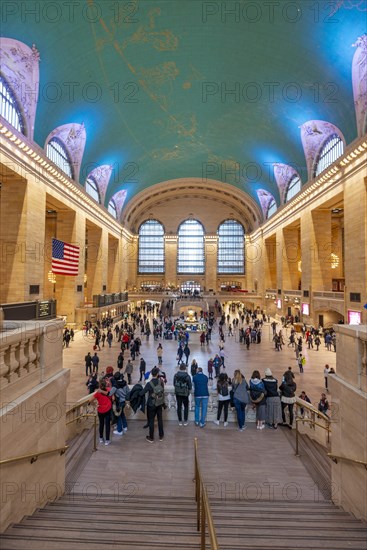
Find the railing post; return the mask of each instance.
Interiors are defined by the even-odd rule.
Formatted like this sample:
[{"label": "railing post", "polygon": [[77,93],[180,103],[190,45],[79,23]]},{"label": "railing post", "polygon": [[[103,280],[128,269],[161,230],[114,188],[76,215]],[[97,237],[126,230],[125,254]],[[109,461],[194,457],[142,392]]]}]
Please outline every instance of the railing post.
[{"label": "railing post", "polygon": [[300,419],[296,418],[296,449],[295,456],[300,456],[299,453],[299,435],[298,424],[299,420]]},{"label": "railing post", "polygon": [[95,414],[94,419],[94,451],[97,451],[97,417]]},{"label": "railing post", "polygon": [[205,544],[206,530],[205,523],[206,519],[205,514],[204,493],[204,491],[202,487],[201,494],[201,550],[205,550]]}]

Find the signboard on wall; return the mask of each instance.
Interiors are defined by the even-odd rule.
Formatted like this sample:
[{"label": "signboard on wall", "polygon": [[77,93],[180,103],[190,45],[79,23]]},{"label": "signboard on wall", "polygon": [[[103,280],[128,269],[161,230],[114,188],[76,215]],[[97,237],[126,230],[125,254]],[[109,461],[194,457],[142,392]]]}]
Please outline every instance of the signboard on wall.
[{"label": "signboard on wall", "polygon": [[353,325],[357,325],[361,324],[361,312],[352,310],[348,310],[348,324]]}]

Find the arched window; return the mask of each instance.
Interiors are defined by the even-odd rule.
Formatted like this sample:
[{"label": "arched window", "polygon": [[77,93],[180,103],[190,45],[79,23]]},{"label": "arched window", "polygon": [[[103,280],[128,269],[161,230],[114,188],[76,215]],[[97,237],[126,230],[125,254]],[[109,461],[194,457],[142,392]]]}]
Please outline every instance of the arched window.
[{"label": "arched window", "polygon": [[138,267],[138,273],[164,273],[165,269],[164,244],[164,229],[161,223],[156,220],[148,220],[140,226],[139,233],[139,244]]},{"label": "arched window", "polygon": [[342,140],[338,135],[334,134],[328,138],[322,147],[318,155],[314,166],[314,170],[313,177],[316,177],[328,167],[332,164],[343,154],[344,150],[344,145]]},{"label": "arched window", "polygon": [[117,218],[117,210],[116,205],[113,199],[111,199],[108,204],[108,211],[116,220]]},{"label": "arched window", "polygon": [[22,116],[16,100],[8,84],[3,77],[0,76],[0,113],[3,118],[12,126],[21,133],[25,133],[23,118]]},{"label": "arched window", "polygon": [[86,181],[86,192],[94,199],[99,203],[100,203],[100,197],[99,193],[98,186],[95,180],[92,176],[89,176]]},{"label": "arched window", "polygon": [[65,173],[69,178],[73,178],[72,164],[68,153],[64,145],[58,138],[54,137],[47,144],[46,153],[47,157]]},{"label": "arched window", "polygon": [[285,202],[287,202],[291,199],[300,191],[301,187],[301,181],[298,175],[294,175],[289,181],[285,195]]},{"label": "arched window", "polygon": [[204,248],[204,230],[202,225],[198,221],[189,219],[181,224],[178,231],[178,250],[177,273],[182,274],[188,273],[203,274],[205,271]]},{"label": "arched window", "polygon": [[219,238],[218,243],[217,270],[218,273],[244,273],[244,230],[242,225],[238,222],[234,220],[227,220],[218,227],[218,234]]},{"label": "arched window", "polygon": [[269,204],[268,206],[267,213],[267,219],[269,219],[277,210],[277,205],[274,199],[272,199]]}]

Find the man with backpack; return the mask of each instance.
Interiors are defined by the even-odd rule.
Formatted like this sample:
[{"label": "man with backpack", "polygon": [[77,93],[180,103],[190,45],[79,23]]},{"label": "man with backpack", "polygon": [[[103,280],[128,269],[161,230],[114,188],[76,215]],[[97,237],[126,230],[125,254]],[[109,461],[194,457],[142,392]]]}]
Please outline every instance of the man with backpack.
[{"label": "man with backpack", "polygon": [[[180,369],[174,376],[173,382],[177,404],[177,413],[179,424],[179,426],[188,426],[189,399],[189,395],[192,388],[192,383],[191,379],[189,375],[186,371],[186,364],[180,364]],[[184,422],[182,425],[182,405],[184,408]]]},{"label": "man with backpack", "polygon": [[152,379],[148,382],[146,384],[144,388],[139,394],[142,396],[148,393],[147,406],[147,417],[149,429],[149,435],[145,438],[149,443],[154,443],[154,423],[156,415],[158,422],[159,440],[162,441],[164,436],[163,421],[164,393],[164,384],[159,375],[159,369],[155,366],[151,372]]}]

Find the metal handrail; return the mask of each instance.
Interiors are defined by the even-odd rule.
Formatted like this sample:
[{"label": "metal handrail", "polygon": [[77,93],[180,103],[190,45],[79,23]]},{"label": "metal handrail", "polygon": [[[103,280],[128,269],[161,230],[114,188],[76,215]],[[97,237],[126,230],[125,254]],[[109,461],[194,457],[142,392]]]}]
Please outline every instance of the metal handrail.
[{"label": "metal handrail", "polygon": [[331,453],[327,453],[327,456],[337,464],[338,459],[339,460],[343,460],[354,463],[359,465],[363,465],[367,470],[367,462],[355,459],[348,457],[343,456],[335,455]]},{"label": "metal handrail", "polygon": [[320,418],[328,422],[330,422],[330,418],[323,413],[321,412],[315,407],[311,404],[306,401],[302,400],[301,398],[297,397],[296,400],[296,405],[305,409],[309,410],[310,412],[315,414]]},{"label": "metal handrail", "polygon": [[72,423],[81,419],[81,418],[92,417],[94,418],[94,451],[97,451],[97,415],[95,414],[90,413],[86,413],[81,415],[65,423],[68,425]]},{"label": "metal handrail", "polygon": [[66,445],[65,446],[58,448],[46,451],[37,452],[32,454],[24,455],[4,460],[0,461],[0,466],[3,465],[24,460],[30,459],[30,463],[33,464],[38,458],[40,456],[46,455],[54,453],[59,452],[61,457],[64,454],[69,447],[70,446]]},{"label": "metal handrail", "polygon": [[328,437],[328,443],[330,440],[330,420],[328,419],[329,420],[326,426],[319,423],[312,419],[306,418],[296,418],[296,447],[295,456],[300,456],[299,453],[299,436],[298,423],[301,422],[305,423],[304,422],[312,424],[313,426],[317,426],[327,431]]},{"label": "metal handrail", "polygon": [[219,550],[216,533],[214,525],[209,501],[206,489],[202,480],[198,458],[198,439],[194,437],[194,460],[195,482],[195,498],[197,505],[197,530],[200,531],[201,537],[201,550],[205,550],[206,546],[206,522],[208,527],[211,549],[214,550]]}]

